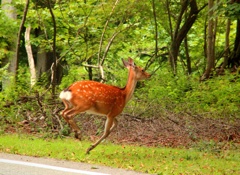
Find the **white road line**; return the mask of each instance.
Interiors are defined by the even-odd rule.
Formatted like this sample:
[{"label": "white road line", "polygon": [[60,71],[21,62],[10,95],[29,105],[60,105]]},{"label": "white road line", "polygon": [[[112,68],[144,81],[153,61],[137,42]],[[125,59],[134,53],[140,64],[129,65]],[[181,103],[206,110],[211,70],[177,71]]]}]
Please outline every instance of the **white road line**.
[{"label": "white road line", "polygon": [[94,172],[82,170],[73,169],[69,168],[60,167],[47,165],[35,163],[19,161],[4,159],[0,159],[0,162],[4,163],[13,164],[28,166],[41,168],[54,170],[66,172],[75,173],[90,175],[109,175],[111,174],[106,174],[102,173]]}]

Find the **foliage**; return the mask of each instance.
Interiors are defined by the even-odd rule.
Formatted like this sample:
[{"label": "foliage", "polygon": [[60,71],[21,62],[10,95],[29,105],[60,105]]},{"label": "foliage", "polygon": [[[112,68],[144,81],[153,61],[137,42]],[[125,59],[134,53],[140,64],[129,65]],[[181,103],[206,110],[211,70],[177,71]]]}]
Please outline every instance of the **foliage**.
[{"label": "foliage", "polygon": [[[134,1],[119,1],[114,9],[114,0],[107,3],[104,1],[94,1],[90,0],[85,2],[75,1],[71,1],[67,2],[63,1],[52,4],[54,14],[57,20],[57,52],[62,61],[66,61],[67,65],[72,69],[77,65],[81,65],[86,62],[91,65],[98,65],[101,59],[104,59],[104,66],[107,67],[115,63],[116,59],[123,58],[130,56],[134,58],[139,57],[145,61],[151,58],[154,52],[154,33],[154,29],[152,13],[152,6],[150,2]],[[33,1],[30,5],[25,26],[32,26],[32,33],[31,44],[36,48],[48,51],[52,51],[52,38],[53,32],[51,16],[46,2],[39,2]],[[204,48],[204,25],[207,8],[199,16],[198,20],[191,30],[188,35],[188,42],[189,52],[192,62],[192,67],[194,71],[201,71],[205,65],[204,58],[204,50],[199,51],[199,47]],[[168,48],[171,43],[170,30],[170,25],[166,11],[166,2],[161,2],[156,5],[159,35],[158,40],[159,55],[163,54],[161,48]],[[172,13],[177,14],[181,9],[181,3],[170,1],[170,9]],[[185,47],[181,46],[179,54],[182,64],[182,66],[186,65],[186,52]],[[224,48],[224,42],[219,38],[216,45],[216,51],[219,52]],[[23,7],[23,1],[16,1],[16,7],[21,11]],[[177,22],[176,16],[171,16],[173,29]],[[224,24],[225,19],[224,17],[218,20],[221,25],[218,29]],[[199,1],[198,7],[204,6],[205,1]],[[222,2],[215,6],[219,7],[227,4]],[[155,61],[160,62],[159,60],[164,59],[159,56]],[[217,31],[220,35],[225,30]],[[235,37],[230,34],[231,40]],[[100,70],[94,69],[98,74]],[[224,34],[219,37],[224,38]],[[104,70],[108,73],[108,68]],[[233,12],[237,12],[236,8]],[[225,9],[222,11],[229,11]],[[107,57],[104,57],[105,53]]]},{"label": "foliage", "polygon": [[234,19],[239,19],[240,11],[240,4],[238,3],[230,2],[230,0],[227,4],[221,3],[220,3],[215,7],[218,8],[218,12],[219,14],[223,14],[229,18]]},{"label": "foliage", "polygon": [[10,86],[2,92],[0,94],[0,106],[2,106],[0,113],[1,118],[0,122],[5,126],[2,127],[15,126],[17,130],[19,127],[19,123],[23,121],[30,121],[41,122],[40,118],[44,116],[49,128],[40,127],[39,133],[43,130],[47,131],[52,128],[54,122],[52,120],[52,110],[54,110],[49,103],[53,101],[50,93],[44,88],[48,85],[38,82],[37,86],[31,87],[29,80],[30,75],[27,67],[21,67],[19,70],[19,75],[17,84],[19,86]]},{"label": "foliage", "polygon": [[2,59],[5,58],[11,54],[12,54],[8,49],[10,43],[12,43],[14,42],[13,38],[14,39],[13,33],[17,33],[17,22],[11,19],[8,19],[5,15],[1,9],[0,10],[0,31],[1,29],[0,38],[0,64],[2,64]]},{"label": "foliage", "polygon": [[189,76],[186,77],[184,74],[173,77],[164,71],[161,71],[159,77],[153,77],[145,84],[148,89],[142,89],[141,93],[147,94],[146,98],[150,101],[154,100],[158,105],[165,109],[170,110],[176,113],[189,114],[197,114],[206,117],[226,118],[237,117],[239,114],[239,99],[235,96],[240,92],[239,89],[240,84],[238,76],[230,74],[227,76],[222,76],[214,78],[205,82],[199,83],[199,76],[195,75]]},{"label": "foliage", "polygon": [[[206,64],[205,50],[207,18],[208,10],[216,10],[214,18],[219,18],[216,30],[216,41],[215,52],[216,60],[215,67],[221,67],[225,54],[226,18],[233,19],[230,27],[231,31],[229,35],[230,44],[229,49],[234,47],[233,41],[235,40],[237,21],[234,19],[239,18],[239,3],[231,4],[221,1],[215,5],[214,9],[205,8],[199,13],[196,21],[187,35],[185,43],[180,46],[177,65],[178,71],[176,75],[172,74],[168,61],[170,44],[172,40],[171,33],[178,22],[178,17],[182,7],[181,1],[163,1],[156,2],[156,15],[158,31],[158,39],[155,35],[152,1],[131,0],[125,1],[97,1],[93,0],[83,1],[63,0],[51,5],[56,19],[57,27],[57,55],[60,67],[64,70],[58,72],[63,74],[59,81],[57,94],[51,94],[49,87],[51,69],[42,75],[34,87],[30,87],[30,78],[24,44],[24,37],[22,32],[20,60],[17,83],[0,92],[0,123],[3,128],[1,132],[5,131],[5,127],[18,125],[25,121],[30,121],[34,131],[51,135],[69,135],[69,129],[61,126],[58,117],[59,111],[63,107],[58,98],[58,93],[76,81],[91,78],[99,82],[100,73],[98,68],[89,69],[92,65],[97,66],[102,62],[105,75],[106,83],[124,88],[127,78],[127,70],[123,68],[121,60],[132,56],[138,66],[147,67],[147,71],[153,74],[150,80],[138,83],[133,99],[127,106],[124,112],[146,119],[157,117],[165,119],[169,117],[168,110],[173,115],[199,116],[214,119],[225,118],[231,120],[238,119],[240,115],[238,94],[240,90],[239,73],[225,71],[224,75],[218,76],[215,69],[209,81],[199,82],[199,78],[204,71]],[[25,27],[31,26],[31,42],[35,63],[39,60],[36,53],[40,50],[52,53],[53,24],[46,1],[32,1],[29,7]],[[18,12],[18,19],[14,21],[7,19],[0,9],[0,80],[3,84],[5,77],[11,78],[7,65],[2,62],[12,54],[9,49],[17,30],[25,3],[21,0],[15,0],[14,4]],[[166,171],[172,173],[170,169],[178,167],[179,161],[172,165],[168,164],[164,167],[145,167],[138,163],[140,170],[162,174]],[[191,61],[192,74],[187,73],[187,53]],[[201,169],[212,169],[204,163],[205,167],[195,167],[194,173],[198,175]],[[163,164],[170,161],[165,154],[160,152],[159,160],[163,158],[167,158],[159,163]],[[128,153],[132,158],[139,159],[132,147],[124,156]],[[191,160],[199,156],[186,155],[184,160]],[[199,7],[203,7],[206,1],[201,0],[197,2]],[[170,16],[172,23],[170,23],[167,10],[167,2],[171,12]],[[183,17],[180,26],[182,26],[187,17]],[[106,153],[108,157],[113,159],[112,153]],[[174,158],[174,153],[170,151],[170,155]],[[124,166],[132,166],[131,159],[129,164]],[[119,155],[125,152],[114,152]],[[93,160],[85,158],[86,162]],[[223,173],[229,173],[220,168]],[[156,49],[155,42],[159,41]],[[153,54],[157,48],[157,55]],[[147,155],[139,157],[145,159]],[[40,128],[39,123],[44,123]],[[155,157],[151,152],[150,157]],[[77,159],[74,154],[72,159]],[[121,159],[128,160],[125,156]],[[186,16],[189,10],[185,10]]]}]

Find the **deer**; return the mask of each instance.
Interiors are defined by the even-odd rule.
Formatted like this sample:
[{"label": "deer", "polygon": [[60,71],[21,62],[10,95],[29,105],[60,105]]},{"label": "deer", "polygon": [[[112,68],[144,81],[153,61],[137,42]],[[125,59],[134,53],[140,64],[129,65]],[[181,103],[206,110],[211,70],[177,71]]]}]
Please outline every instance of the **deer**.
[{"label": "deer", "polygon": [[134,64],[133,58],[128,58],[128,61],[122,59],[123,64],[128,70],[128,79],[125,87],[121,88],[114,86],[95,81],[87,80],[77,81],[61,92],[59,96],[65,106],[64,110],[61,113],[62,116],[69,125],[71,129],[75,132],[75,137],[81,141],[81,132],[75,121],[73,120],[76,115],[80,113],[88,113],[93,114],[102,115],[107,117],[105,124],[104,132],[102,136],[93,144],[87,149],[86,154],[88,154],[100,143],[109,136],[109,135],[118,124],[116,117],[121,114],[128,101],[130,100],[136,87],[137,82],[140,80],[149,79],[151,75],[142,68]]}]

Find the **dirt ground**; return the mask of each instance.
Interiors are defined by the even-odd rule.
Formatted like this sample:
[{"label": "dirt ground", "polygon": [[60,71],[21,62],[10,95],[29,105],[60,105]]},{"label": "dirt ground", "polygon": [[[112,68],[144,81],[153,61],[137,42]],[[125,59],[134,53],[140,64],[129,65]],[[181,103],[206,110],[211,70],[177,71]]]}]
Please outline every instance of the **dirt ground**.
[{"label": "dirt ground", "polygon": [[[196,118],[192,119],[171,117],[163,118],[154,118],[150,119],[138,118],[124,115],[126,116],[120,116],[118,120],[119,121],[118,126],[108,138],[119,143],[137,144],[149,146],[157,146],[161,145],[164,146],[177,147],[182,146],[187,147],[197,142],[202,141],[208,141],[212,140],[216,142],[227,142],[240,143],[240,120],[232,122],[221,119],[217,120],[203,119]],[[82,127],[84,135],[92,136],[96,136],[100,137],[102,133],[96,133],[100,130],[102,132],[104,124],[104,118],[99,118],[96,120],[101,121],[97,124],[93,124],[94,118],[83,118],[79,121],[85,124]]]},{"label": "dirt ground", "polygon": [[[117,143],[136,144],[140,145],[151,146],[188,147],[201,141],[214,141],[217,143],[233,143],[240,144],[240,119],[236,119],[232,120],[228,119],[208,119],[197,116],[183,116],[169,115],[165,117],[145,118],[140,118],[128,115],[129,114],[123,114],[118,117],[118,125],[107,139],[113,142]],[[102,135],[106,118],[106,117],[82,114],[81,116],[75,117],[82,131],[82,136],[86,139],[93,141],[97,140]],[[33,134],[38,132],[41,128],[56,135],[60,133],[61,128],[65,127],[66,123],[60,119],[60,115],[55,118],[49,126],[45,120],[25,120],[18,123],[18,127],[24,132]],[[5,132],[16,132],[16,127],[7,127]]]}]

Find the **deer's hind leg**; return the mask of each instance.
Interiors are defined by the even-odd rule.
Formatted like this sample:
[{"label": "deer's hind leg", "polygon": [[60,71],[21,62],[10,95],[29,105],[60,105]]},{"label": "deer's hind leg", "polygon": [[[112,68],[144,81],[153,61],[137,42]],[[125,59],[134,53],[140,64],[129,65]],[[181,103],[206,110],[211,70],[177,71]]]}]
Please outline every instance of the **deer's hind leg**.
[{"label": "deer's hind leg", "polygon": [[68,115],[75,111],[74,107],[70,104],[70,102],[64,99],[62,99],[63,102],[65,106],[64,110],[61,113],[61,114],[64,119],[68,124],[70,127],[75,133],[75,138],[79,139],[80,141],[81,139],[81,133],[80,129],[77,125],[75,121],[73,119],[74,115],[72,118],[69,118]]},{"label": "deer's hind leg", "polygon": [[[69,101],[68,101],[64,99],[62,99],[62,101],[65,107],[63,111],[61,113],[62,116],[65,116],[65,113],[71,109],[72,107]],[[66,120],[65,117],[64,119]]]},{"label": "deer's hind leg", "polygon": [[81,139],[81,131],[77,124],[76,123],[74,119],[74,118],[76,115],[85,111],[88,109],[88,106],[78,105],[79,106],[74,106],[70,108],[69,108],[65,111],[64,112],[63,117],[67,122],[70,126],[72,130],[73,130],[75,134],[75,138],[79,139],[80,141]]}]

